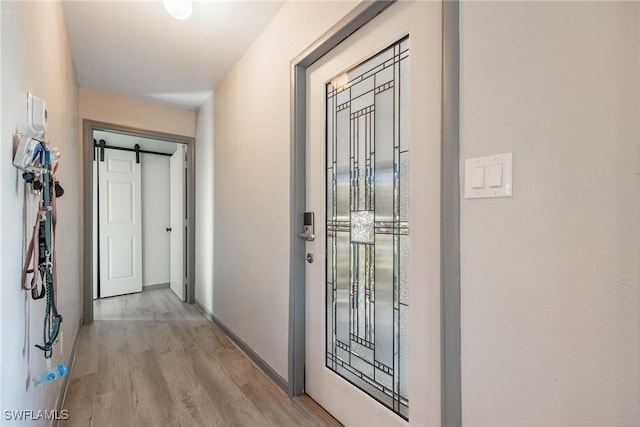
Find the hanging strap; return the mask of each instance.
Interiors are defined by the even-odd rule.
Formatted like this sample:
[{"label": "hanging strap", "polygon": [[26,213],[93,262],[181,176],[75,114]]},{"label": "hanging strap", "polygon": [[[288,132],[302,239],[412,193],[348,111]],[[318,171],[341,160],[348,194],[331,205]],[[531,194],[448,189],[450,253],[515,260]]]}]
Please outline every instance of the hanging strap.
[{"label": "hanging strap", "polygon": [[[40,252],[41,246],[45,246],[42,238],[41,231],[45,228],[47,216],[47,212],[54,211],[54,206],[44,206],[41,201],[38,209],[31,239],[28,247],[27,254],[23,268],[22,277],[22,289],[26,290],[30,290],[34,299],[39,299],[45,297],[45,289],[43,285],[43,275],[41,259],[45,254]],[[30,285],[27,284],[27,275],[31,273],[33,274]]]},{"label": "hanging strap", "polygon": [[45,249],[49,254],[48,260],[45,253],[45,264],[40,264],[46,297],[46,303],[43,332],[43,345],[35,345],[44,352],[44,357],[48,359],[52,356],[52,347],[59,333],[60,325],[63,319],[57,310],[55,294],[57,289],[56,283],[55,242],[55,227],[57,222],[56,201],[55,191],[53,187],[54,181],[48,172],[43,175],[43,205],[49,208],[45,210],[45,221],[40,223],[44,225],[44,239],[40,238],[40,241],[45,240]]},{"label": "hanging strap", "polygon": [[57,198],[55,188],[53,188],[51,194],[52,201],[51,203],[52,211],[51,209],[52,232],[52,259],[53,279],[53,283],[54,289],[57,293],[57,266],[56,255],[57,251],[55,249],[57,237],[56,229],[57,223]]},{"label": "hanging strap", "polygon": [[[36,217],[31,239],[28,247],[22,274],[22,282],[21,286],[23,290],[30,290],[34,299],[39,299],[44,297],[45,290],[42,288],[38,295],[38,289],[43,282],[42,274],[37,274],[45,267],[50,267],[53,271],[53,276],[54,286],[57,290],[57,267],[55,245],[55,238],[57,223],[56,193],[54,188],[51,189],[51,205],[45,206],[40,202]],[[42,265],[40,259],[41,253],[40,249],[41,245],[46,246],[44,235],[40,230],[46,227],[47,212],[50,212],[52,227],[51,262],[50,266]],[[30,285],[27,284],[27,275],[33,273]],[[51,180],[55,185],[56,180]],[[54,174],[57,168],[57,164],[54,170]]]}]

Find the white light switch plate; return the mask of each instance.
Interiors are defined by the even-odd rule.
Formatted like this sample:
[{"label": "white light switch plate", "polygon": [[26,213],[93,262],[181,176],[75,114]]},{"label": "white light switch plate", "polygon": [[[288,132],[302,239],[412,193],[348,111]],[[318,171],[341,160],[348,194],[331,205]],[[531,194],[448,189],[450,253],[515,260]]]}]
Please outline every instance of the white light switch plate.
[{"label": "white light switch plate", "polygon": [[[495,155],[470,159],[465,160],[465,188],[464,199],[479,198],[512,197],[512,176],[513,152]],[[484,177],[477,176],[480,171],[484,172]]]}]

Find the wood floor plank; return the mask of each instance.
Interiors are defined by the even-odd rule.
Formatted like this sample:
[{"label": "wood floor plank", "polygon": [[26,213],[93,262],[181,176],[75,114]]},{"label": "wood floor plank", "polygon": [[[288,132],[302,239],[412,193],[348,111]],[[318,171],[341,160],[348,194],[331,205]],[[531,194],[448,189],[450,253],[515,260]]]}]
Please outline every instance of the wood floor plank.
[{"label": "wood floor plank", "polygon": [[144,424],[137,414],[135,407],[135,401],[130,391],[123,390],[119,390],[97,395],[93,400],[91,426],[92,427],[111,427],[116,426],[123,427],[144,426]]},{"label": "wood floor plank", "polygon": [[125,337],[131,354],[134,354],[150,350],[154,348],[149,335],[147,325],[149,321],[138,320],[136,321],[127,321],[125,325]]},{"label": "wood floor plank", "polygon": [[94,320],[123,320],[123,311],[127,296],[123,297],[113,297],[101,299],[94,301]]},{"label": "wood floor plank", "polygon": [[[184,316],[174,308],[168,298],[168,293],[166,292],[156,292],[152,291],[148,293],[154,305],[155,316],[156,320],[163,321],[180,320],[184,320]],[[173,292],[170,290],[167,292]]]},{"label": "wood floor plank", "polygon": [[270,425],[279,426],[313,426],[316,424],[311,420],[298,408],[292,405],[287,396],[280,390],[275,390],[265,387],[254,382],[248,382],[240,388],[246,397],[255,405],[257,409],[269,419]]},{"label": "wood floor plank", "polygon": [[236,348],[236,346],[231,339],[227,336],[225,332],[216,325],[214,323],[213,326],[212,330],[215,334],[220,342],[221,343],[226,347],[229,348]]},{"label": "wood floor plank", "polygon": [[183,321],[178,321],[173,320],[165,322],[173,334],[186,350],[192,348],[198,344],[198,337],[189,325]]},{"label": "wood floor plank", "polygon": [[[255,381],[264,374],[257,369],[255,367],[250,360],[245,357],[241,357],[240,351],[235,352],[230,349],[226,349],[226,354],[220,357],[221,363],[224,369],[236,384],[239,388],[250,382]],[[237,353],[237,357],[232,356]]]},{"label": "wood floor plank", "polygon": [[159,357],[160,368],[168,386],[169,391],[172,397],[178,424],[182,426],[224,426],[226,421],[222,414],[215,410],[215,405],[198,379],[190,364],[186,363],[188,355],[182,350],[164,352]]},{"label": "wood floor plank", "polygon": [[186,304],[179,300],[179,298],[172,292],[170,293],[168,292],[166,293],[168,301],[177,312],[181,315],[184,320],[191,321],[200,321],[204,319],[201,313],[194,305],[190,304]]},{"label": "wood floor plank", "polygon": [[93,399],[86,398],[96,396],[96,373],[92,373],[87,375],[70,377],[67,394],[65,398],[64,408],[68,410],[69,418],[61,422],[61,427],[71,427],[90,426],[93,414]]},{"label": "wood floor plank", "polygon": [[130,350],[126,339],[125,330],[121,322],[109,321],[101,321],[98,327],[97,383],[96,392],[98,395],[114,391],[123,390],[127,390],[131,388],[130,366]]},{"label": "wood floor plank", "polygon": [[184,348],[182,344],[176,337],[166,322],[156,321],[144,322],[145,331],[148,341],[157,353],[160,354],[169,351],[181,349]]},{"label": "wood floor plank", "polygon": [[181,303],[169,289],[157,289],[136,294],[110,298],[95,302],[95,323],[81,330],[64,406],[70,413],[70,418],[59,425],[66,427],[79,425],[95,427],[114,426],[310,426],[315,424],[230,339],[219,327],[209,321],[194,306]]},{"label": "wood floor plank", "polygon": [[290,405],[290,400],[280,388],[272,386],[274,382],[239,350],[227,349],[227,355],[220,358],[223,368],[247,397],[261,412],[267,416],[273,425],[283,426],[306,425],[314,425],[297,407]]},{"label": "wood floor plank", "polygon": [[199,344],[206,342],[211,343],[214,348],[219,348],[224,347],[213,330],[210,323],[207,320],[207,323],[197,323],[192,325],[193,335],[196,340]]},{"label": "wood floor plank", "polygon": [[154,350],[149,350],[134,355],[131,370],[132,393],[135,400],[135,407],[138,417],[142,420],[145,425],[157,426],[164,425],[177,425],[174,413],[174,407],[168,387],[161,370],[156,354]]},{"label": "wood floor plank", "polygon": [[202,350],[201,348],[195,348],[188,353],[188,357],[198,377],[211,399],[222,405],[223,415],[230,425],[257,425],[264,424],[264,418],[260,415],[258,410],[246,397],[235,383],[229,376],[219,363],[213,359],[211,354]]},{"label": "wood floor plank", "polygon": [[148,300],[144,295],[144,293],[135,293],[127,296],[121,312],[123,320],[138,320],[143,321],[156,320],[156,310],[154,306],[148,304]]}]

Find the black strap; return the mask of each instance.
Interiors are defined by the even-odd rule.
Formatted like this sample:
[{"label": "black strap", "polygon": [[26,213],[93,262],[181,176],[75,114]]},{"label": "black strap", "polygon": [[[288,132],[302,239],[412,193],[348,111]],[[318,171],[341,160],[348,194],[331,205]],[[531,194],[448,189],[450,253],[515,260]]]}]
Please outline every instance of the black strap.
[{"label": "black strap", "polygon": [[40,275],[42,286],[40,290],[38,290],[37,281],[32,279],[33,285],[31,289],[32,298],[35,300],[44,298],[46,294],[46,286],[45,281],[47,262],[47,257],[48,251],[45,237],[46,229],[46,221],[40,221],[39,226],[39,238],[37,243],[39,247],[38,253],[39,257],[38,261],[39,271],[34,272],[34,279],[35,279],[35,275]]}]

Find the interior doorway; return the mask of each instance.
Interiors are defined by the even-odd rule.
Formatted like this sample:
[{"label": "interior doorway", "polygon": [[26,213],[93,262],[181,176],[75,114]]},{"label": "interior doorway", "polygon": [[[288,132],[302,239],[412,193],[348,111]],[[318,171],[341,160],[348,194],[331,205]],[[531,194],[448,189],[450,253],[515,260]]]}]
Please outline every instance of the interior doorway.
[{"label": "interior doorway", "polygon": [[84,185],[85,206],[84,247],[83,324],[93,322],[93,301],[99,298],[140,292],[145,288],[170,287],[180,301],[193,303],[194,237],[194,149],[193,138],[85,120],[84,125]]},{"label": "interior doorway", "polygon": [[139,292],[146,289],[169,287],[181,301],[185,301],[185,216],[186,212],[185,161],[186,150],[183,144],[106,131],[94,131],[94,171],[93,188],[94,192],[93,223],[94,240],[93,251],[93,299]]}]

